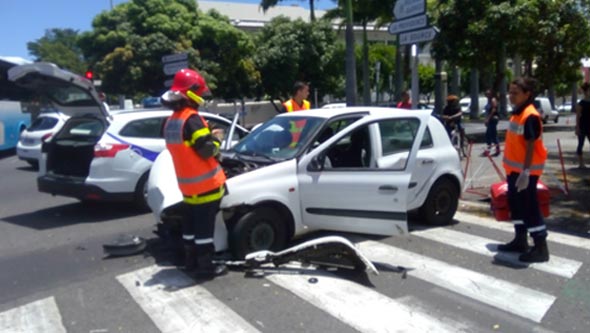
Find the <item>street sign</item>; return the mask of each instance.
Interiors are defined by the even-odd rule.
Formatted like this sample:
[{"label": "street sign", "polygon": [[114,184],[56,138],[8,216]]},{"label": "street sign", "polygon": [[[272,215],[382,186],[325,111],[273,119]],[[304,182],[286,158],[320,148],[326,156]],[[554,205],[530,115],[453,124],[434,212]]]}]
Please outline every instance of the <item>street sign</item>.
[{"label": "street sign", "polygon": [[425,4],[426,0],[396,0],[393,13],[396,19],[400,19],[424,13],[426,6]]},{"label": "street sign", "polygon": [[409,32],[401,33],[399,35],[399,45],[404,45],[413,44],[421,42],[431,41],[435,36],[437,32],[433,27],[427,27],[429,28]]},{"label": "street sign", "polygon": [[163,69],[164,73],[167,75],[173,75],[178,71],[184,68],[188,68],[188,60],[185,60],[181,61],[169,63],[164,64]]},{"label": "street sign", "polygon": [[162,57],[162,63],[169,63],[181,61],[186,60],[188,60],[188,53],[184,52],[186,53],[180,53],[167,55]]},{"label": "street sign", "polygon": [[389,34],[397,34],[402,32],[414,30],[420,28],[426,27],[428,23],[427,15],[422,15],[403,20],[395,21],[390,24],[389,29]]}]

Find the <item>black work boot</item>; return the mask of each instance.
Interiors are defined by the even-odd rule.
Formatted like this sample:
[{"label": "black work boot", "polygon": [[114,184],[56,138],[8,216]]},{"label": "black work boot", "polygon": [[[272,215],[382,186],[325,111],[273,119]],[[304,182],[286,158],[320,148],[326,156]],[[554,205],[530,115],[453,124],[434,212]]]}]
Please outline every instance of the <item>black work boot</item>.
[{"label": "black work boot", "polygon": [[533,263],[544,262],[549,261],[549,253],[547,245],[546,238],[534,238],[534,245],[532,249],[524,254],[520,255],[519,260],[523,262]]},{"label": "black work boot", "polygon": [[227,267],[222,264],[215,264],[212,260],[214,252],[214,247],[211,243],[210,245],[198,246],[197,253],[197,269],[193,271],[194,275],[199,278],[212,278],[223,275],[227,273]]},{"label": "black work boot", "polygon": [[501,244],[497,246],[498,251],[509,252],[514,252],[525,253],[529,250],[527,235],[526,231],[522,232],[523,231],[517,231],[514,239],[510,242],[505,244]]},{"label": "black work boot", "polygon": [[184,270],[191,272],[195,270],[197,266],[197,250],[195,245],[184,245]]}]

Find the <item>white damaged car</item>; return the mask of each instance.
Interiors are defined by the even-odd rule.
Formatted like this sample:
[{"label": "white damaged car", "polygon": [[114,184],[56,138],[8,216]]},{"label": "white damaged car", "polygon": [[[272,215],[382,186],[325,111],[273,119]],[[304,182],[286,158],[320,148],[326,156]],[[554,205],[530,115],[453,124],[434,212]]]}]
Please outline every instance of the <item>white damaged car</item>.
[{"label": "white damaged car", "polygon": [[[223,153],[222,164],[227,176],[228,193],[222,200],[216,224],[215,243],[217,251],[229,249],[236,258],[244,258],[245,254],[260,250],[281,250],[292,239],[313,230],[329,230],[379,235],[398,235],[408,233],[407,221],[409,211],[416,211],[424,223],[439,225],[450,223],[457,209],[463,181],[460,160],[442,124],[427,111],[371,107],[346,107],[342,108],[311,110],[280,114],[257,128],[232,148]],[[161,227],[178,230],[182,216],[179,209],[182,196],[179,190],[170,154],[165,149],[153,164],[148,182],[148,203]]]}]

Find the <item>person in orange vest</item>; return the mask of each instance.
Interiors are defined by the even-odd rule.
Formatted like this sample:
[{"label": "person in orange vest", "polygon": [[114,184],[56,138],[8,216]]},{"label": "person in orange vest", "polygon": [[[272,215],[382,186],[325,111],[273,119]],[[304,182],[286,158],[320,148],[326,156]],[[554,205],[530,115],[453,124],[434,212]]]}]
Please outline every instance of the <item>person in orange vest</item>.
[{"label": "person in orange vest", "polygon": [[189,69],[182,69],[175,74],[171,88],[162,95],[163,103],[174,111],[165,123],[164,134],[167,148],[171,155],[176,173],[179,187],[183,195],[183,208],[186,214],[183,220],[182,233],[184,248],[185,269],[199,277],[212,277],[227,273],[227,268],[223,265],[214,264],[212,260],[215,250],[213,239],[215,219],[220,206],[220,202],[226,190],[225,183],[226,177],[222,168],[216,157],[219,153],[220,147],[220,142],[211,132],[205,119],[200,116],[198,112],[199,106],[204,104],[204,96],[211,94],[204,79],[197,71]]},{"label": "person in orange vest", "polygon": [[[497,246],[499,251],[521,252],[519,259],[524,262],[545,262],[549,260],[549,253],[546,240],[547,236],[547,229],[541,213],[537,196],[537,183],[542,173],[547,156],[547,150],[542,141],[542,121],[539,113],[534,106],[535,90],[536,81],[531,78],[519,78],[511,82],[509,89],[509,99],[514,108],[509,121],[509,126],[506,132],[503,165],[507,176],[508,190],[508,199],[512,221],[515,229],[515,237],[511,242]],[[527,232],[534,240],[534,247],[529,250]]]},{"label": "person in orange vest", "polygon": [[[301,81],[296,81],[292,89],[292,98],[283,103],[283,113],[288,112],[292,112],[310,109],[310,103],[307,99],[309,95],[309,84]],[[298,143],[303,129],[305,125],[305,120],[291,122],[290,127],[290,131],[292,135],[292,142],[290,146],[293,147]]]}]

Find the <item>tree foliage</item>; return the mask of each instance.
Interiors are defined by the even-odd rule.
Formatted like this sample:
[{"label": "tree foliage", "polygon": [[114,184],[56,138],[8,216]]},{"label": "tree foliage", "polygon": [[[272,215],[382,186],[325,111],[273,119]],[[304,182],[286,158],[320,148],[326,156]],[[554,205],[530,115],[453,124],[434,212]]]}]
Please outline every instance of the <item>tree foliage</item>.
[{"label": "tree foliage", "polygon": [[78,31],[71,29],[62,29],[54,28],[46,30],[45,35],[36,41],[27,43],[27,47],[30,54],[34,56],[36,61],[52,62],[61,67],[70,71],[81,74],[85,72],[87,68],[86,62],[83,59],[81,50],[78,46]]},{"label": "tree foliage", "polygon": [[188,53],[189,67],[197,69],[205,76],[215,97],[230,98],[252,94],[258,80],[258,75],[249,58],[253,52],[253,45],[244,32],[238,30],[230,24],[228,20],[215,13],[205,14],[197,10],[196,2],[188,0],[132,0],[96,16],[93,22],[93,30],[82,35],[80,39],[80,45],[84,53],[95,66],[97,74],[103,82],[103,89],[108,92],[114,92],[129,95],[160,95],[165,88],[163,84],[167,78],[163,71],[162,57],[173,53]]},{"label": "tree foliage", "polygon": [[290,97],[290,93],[293,83],[298,80],[311,82],[311,89],[318,89],[318,93],[322,95],[333,90],[338,87],[341,76],[344,71],[344,58],[334,57],[343,46],[337,41],[335,33],[329,23],[320,20],[308,24],[301,19],[291,20],[283,16],[274,19],[262,29],[260,33],[255,37],[257,48],[257,53],[255,57],[255,63],[261,74],[263,91],[272,98],[278,98],[284,100]]}]

